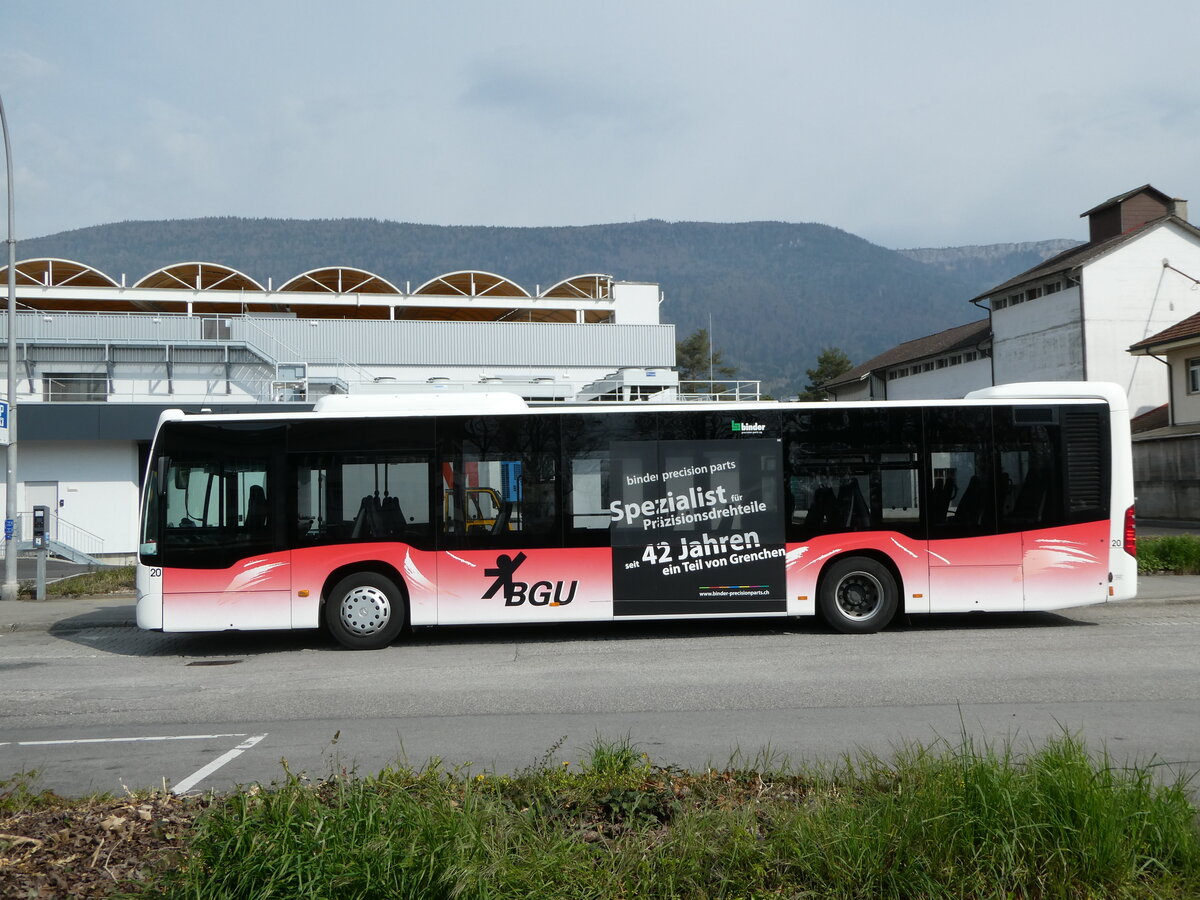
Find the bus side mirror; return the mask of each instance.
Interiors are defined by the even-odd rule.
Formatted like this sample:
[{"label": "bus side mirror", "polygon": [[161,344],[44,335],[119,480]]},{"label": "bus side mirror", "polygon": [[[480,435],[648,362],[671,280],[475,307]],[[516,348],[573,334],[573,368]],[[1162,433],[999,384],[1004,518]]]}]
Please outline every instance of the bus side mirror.
[{"label": "bus side mirror", "polygon": [[190,470],[180,467],[173,467],[173,479],[174,487],[179,490],[187,490]]}]

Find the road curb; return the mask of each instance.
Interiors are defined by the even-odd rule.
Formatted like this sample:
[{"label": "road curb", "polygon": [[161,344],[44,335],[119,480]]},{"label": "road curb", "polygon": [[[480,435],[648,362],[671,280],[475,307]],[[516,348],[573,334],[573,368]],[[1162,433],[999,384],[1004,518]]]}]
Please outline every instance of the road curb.
[{"label": "road curb", "polygon": [[94,595],[39,601],[34,600],[0,601],[0,633],[57,632],[62,633],[94,628],[136,627],[135,594],[122,592],[116,594]]},{"label": "road curb", "polygon": [[10,623],[0,627],[0,633],[30,633],[43,632],[66,633],[98,628],[137,627],[136,619],[130,618],[123,620],[113,620],[82,623],[75,625],[66,625],[59,621],[44,623]]}]

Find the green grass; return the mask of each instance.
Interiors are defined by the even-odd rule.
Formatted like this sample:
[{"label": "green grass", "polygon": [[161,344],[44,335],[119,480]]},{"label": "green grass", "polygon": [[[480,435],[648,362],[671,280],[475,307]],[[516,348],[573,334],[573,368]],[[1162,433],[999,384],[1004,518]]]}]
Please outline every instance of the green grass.
[{"label": "green grass", "polygon": [[1138,538],[1137,553],[1139,574],[1200,574],[1200,536],[1189,534],[1182,534],[1154,537],[1142,537]]},{"label": "green grass", "polygon": [[[46,597],[67,597],[99,595],[117,592],[133,591],[135,587],[135,566],[116,566],[102,568],[46,584]],[[35,596],[35,581],[22,581],[19,587],[20,596],[29,599]]]},{"label": "green grass", "polygon": [[1185,782],[1156,780],[1154,766],[1120,768],[1067,734],[1021,755],[972,742],[905,747],[890,761],[866,753],[824,770],[798,771],[781,762],[690,772],[655,766],[628,741],[595,741],[570,768],[547,757],[516,776],[445,769],[436,762],[421,769],[394,766],[371,778],[337,777],[315,784],[293,773],[269,788],[252,788],[217,801],[198,817],[182,865],[162,874],[145,895],[173,898],[754,898],[985,898],[1192,897],[1200,895],[1200,833]]},{"label": "green grass", "polygon": [[6,779],[0,779],[0,815],[6,815],[24,811],[46,808],[62,802],[62,798],[51,791],[37,788],[39,774],[36,770],[18,773]]}]

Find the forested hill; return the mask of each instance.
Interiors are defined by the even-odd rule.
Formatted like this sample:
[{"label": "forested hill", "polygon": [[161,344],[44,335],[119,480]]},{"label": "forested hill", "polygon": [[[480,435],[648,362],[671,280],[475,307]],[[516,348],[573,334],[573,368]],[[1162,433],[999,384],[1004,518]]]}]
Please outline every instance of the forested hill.
[{"label": "forested hill", "polygon": [[337,265],[361,268],[385,277],[403,289],[449,271],[477,268],[506,276],[531,291],[573,275],[602,271],[619,280],[657,282],[666,296],[660,310],[663,321],[676,324],[678,338],[711,324],[715,344],[744,377],[761,379],[777,394],[798,391],[822,347],[840,346],[857,364],[897,343],[979,318],[968,298],[1029,266],[1025,254],[1015,254],[1010,269],[990,256],[982,275],[964,259],[947,268],[944,258],[925,262],[825,225],[760,222],[729,224],[650,221],[595,226],[526,228],[424,225],[360,219],[306,220],[209,218],[102,225],[19,242],[18,258],[57,257],[82,261],[130,284],[159,267],[197,259],[224,264],[276,285],[312,268]]}]

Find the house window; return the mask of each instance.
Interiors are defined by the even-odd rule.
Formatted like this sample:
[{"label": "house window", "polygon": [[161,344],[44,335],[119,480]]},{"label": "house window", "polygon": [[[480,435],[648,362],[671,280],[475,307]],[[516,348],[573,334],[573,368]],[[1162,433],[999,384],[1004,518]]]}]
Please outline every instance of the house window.
[{"label": "house window", "polygon": [[107,400],[107,379],[105,375],[96,373],[49,373],[43,376],[43,402],[90,402]]},{"label": "house window", "polygon": [[999,298],[994,301],[993,308],[995,310],[1005,309],[1008,305],[1008,301],[1007,298]]},{"label": "house window", "polygon": [[975,361],[978,357],[978,354],[974,351],[968,351],[963,354],[963,360],[967,362]]},{"label": "house window", "polygon": [[1200,358],[1194,358],[1187,361],[1188,394],[1200,393]]},{"label": "house window", "polygon": [[934,367],[934,362],[926,362],[921,365],[920,371],[923,372],[933,371]]},{"label": "house window", "polygon": [[1042,287],[1032,287],[1026,291],[1026,300],[1032,300],[1041,297],[1043,293]]},{"label": "house window", "polygon": [[1062,285],[1060,281],[1048,282],[1044,287],[1044,293],[1049,294],[1057,292],[1062,289]]},{"label": "house window", "polygon": [[1019,292],[1011,295],[1007,299],[1010,306],[1016,305],[1024,302],[1025,297],[1024,292]]}]

